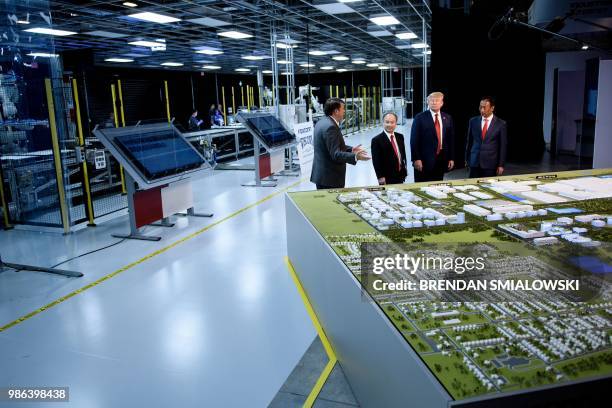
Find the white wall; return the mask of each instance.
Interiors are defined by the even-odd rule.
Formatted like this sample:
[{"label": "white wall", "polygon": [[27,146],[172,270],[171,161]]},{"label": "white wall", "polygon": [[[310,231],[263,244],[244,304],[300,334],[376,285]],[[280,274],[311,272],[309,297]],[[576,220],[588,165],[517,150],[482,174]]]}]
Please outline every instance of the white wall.
[{"label": "white wall", "polygon": [[577,98],[576,95],[581,95],[584,91],[585,71],[560,71],[558,81],[557,114],[557,151],[561,150],[575,152],[577,147],[576,139],[576,135],[582,131],[577,130],[576,120],[582,119],[583,113],[583,98]]},{"label": "white wall", "polygon": [[[554,71],[557,67],[561,71],[585,71],[585,61],[592,58],[602,57],[604,55],[597,52],[589,51],[577,51],[575,52],[559,52],[547,53],[546,58],[544,99],[543,128],[544,140],[549,145],[551,138],[552,112],[554,77]],[[580,95],[576,95],[577,98],[585,98],[582,91]]]},{"label": "white wall", "polygon": [[612,60],[601,60],[599,67],[598,93],[597,100],[597,112],[595,130],[593,168],[612,168]]}]

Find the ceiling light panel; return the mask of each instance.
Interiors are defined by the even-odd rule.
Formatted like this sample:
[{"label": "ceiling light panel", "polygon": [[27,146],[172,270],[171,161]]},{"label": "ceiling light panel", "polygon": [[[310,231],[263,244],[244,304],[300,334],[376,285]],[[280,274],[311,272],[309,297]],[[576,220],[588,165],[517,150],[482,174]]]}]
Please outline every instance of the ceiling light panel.
[{"label": "ceiling light panel", "polygon": [[166,15],[150,12],[143,12],[139,13],[128,15],[128,17],[143,21],[158,23],[163,24],[171,23],[181,21],[180,19]]}]

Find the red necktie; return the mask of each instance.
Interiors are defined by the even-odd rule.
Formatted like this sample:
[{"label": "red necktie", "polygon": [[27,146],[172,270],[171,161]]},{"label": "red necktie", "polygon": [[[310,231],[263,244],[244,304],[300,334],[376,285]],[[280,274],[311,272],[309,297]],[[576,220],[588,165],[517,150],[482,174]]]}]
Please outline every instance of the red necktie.
[{"label": "red necktie", "polygon": [[482,140],[484,140],[486,135],[486,133],[488,129],[488,119],[485,118],[484,120],[484,124],[482,130]]},{"label": "red necktie", "polygon": [[438,145],[437,147],[436,154],[437,156],[440,152],[442,148],[441,130],[440,123],[438,117],[438,113],[436,113],[435,116],[435,120],[434,124],[437,137],[438,141]]},{"label": "red necktie", "polygon": [[394,135],[392,134],[390,137],[391,143],[397,159],[398,163],[398,171],[402,170],[401,169],[401,162],[397,146],[396,144]]}]

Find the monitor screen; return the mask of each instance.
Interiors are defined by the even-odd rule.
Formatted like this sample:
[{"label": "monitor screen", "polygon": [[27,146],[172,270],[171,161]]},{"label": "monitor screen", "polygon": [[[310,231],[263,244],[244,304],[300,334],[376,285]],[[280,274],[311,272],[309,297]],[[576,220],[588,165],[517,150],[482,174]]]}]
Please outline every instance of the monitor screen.
[{"label": "monitor screen", "polygon": [[182,173],[188,170],[200,168],[205,161],[187,141],[175,133],[171,127],[161,130],[143,133],[135,133],[116,136],[114,139],[117,146],[143,174],[149,180],[153,180]]},{"label": "monitor screen", "polygon": [[266,115],[264,116],[257,116],[246,119],[251,128],[255,130],[268,147],[273,147],[286,144],[294,138],[294,136],[286,130],[277,118],[271,115]]}]

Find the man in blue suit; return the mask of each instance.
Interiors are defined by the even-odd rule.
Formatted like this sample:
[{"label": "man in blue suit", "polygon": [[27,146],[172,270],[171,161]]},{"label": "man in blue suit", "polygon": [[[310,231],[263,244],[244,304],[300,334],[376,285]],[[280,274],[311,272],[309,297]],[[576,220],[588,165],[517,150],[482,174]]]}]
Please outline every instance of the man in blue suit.
[{"label": "man in blue suit", "polygon": [[453,169],[454,165],[453,157],[454,151],[454,126],[451,116],[440,111],[444,101],[444,95],[440,92],[433,92],[427,98],[428,110],[417,114],[412,122],[410,143],[411,149],[411,158],[415,172],[415,182],[434,181],[443,181],[444,173]]},{"label": "man in blue suit", "polygon": [[490,97],[483,97],[479,106],[480,116],[473,117],[469,122],[467,139],[466,154],[466,166],[469,167],[469,178],[501,176],[503,174],[506,157],[507,145],[507,129],[506,122],[494,115],[495,103],[494,99]]}]

